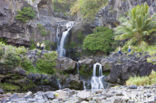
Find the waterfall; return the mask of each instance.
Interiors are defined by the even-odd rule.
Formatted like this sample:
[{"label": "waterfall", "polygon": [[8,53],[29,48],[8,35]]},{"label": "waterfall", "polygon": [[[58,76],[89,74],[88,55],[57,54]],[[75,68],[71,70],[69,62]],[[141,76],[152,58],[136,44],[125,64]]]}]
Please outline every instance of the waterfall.
[{"label": "waterfall", "polygon": [[[91,79],[91,87],[92,91],[94,89],[104,89],[104,79],[103,81],[104,77],[102,71],[102,65],[100,63],[96,63],[95,65],[94,63],[93,70],[93,75]],[[97,67],[98,65],[99,67],[99,76],[96,75]]]},{"label": "waterfall", "polygon": [[83,81],[83,89],[86,90],[86,83],[87,82]]},{"label": "waterfall", "polygon": [[62,87],[59,80],[57,78],[57,84],[60,90]]},{"label": "waterfall", "polygon": [[66,39],[67,35],[68,37],[69,32],[72,28],[74,24],[74,23],[75,22],[71,21],[67,23],[66,26],[67,30],[62,33],[62,35],[60,43],[58,47],[58,53],[59,57],[62,57],[66,55],[66,51],[64,47]]},{"label": "waterfall", "polygon": [[76,65],[77,64],[76,70],[77,68],[77,74],[79,74],[79,63],[77,61]]}]

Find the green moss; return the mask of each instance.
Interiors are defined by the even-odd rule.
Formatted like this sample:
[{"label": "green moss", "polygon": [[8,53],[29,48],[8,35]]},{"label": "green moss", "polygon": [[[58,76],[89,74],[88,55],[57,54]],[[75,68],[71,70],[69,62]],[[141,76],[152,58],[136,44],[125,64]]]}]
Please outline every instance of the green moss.
[{"label": "green moss", "polygon": [[87,77],[91,77],[92,75],[92,69],[91,69],[86,65],[82,65],[81,64],[80,69],[79,71],[81,76]]},{"label": "green moss", "polygon": [[32,7],[26,7],[22,8],[21,10],[19,10],[17,15],[16,16],[16,20],[20,20],[20,21],[25,23],[34,18],[35,18],[36,14]]},{"label": "green moss", "polygon": [[12,92],[10,91],[14,92],[12,91],[17,91],[21,88],[20,87],[12,84],[6,83],[0,83],[0,89],[1,87],[4,91],[8,92],[6,91]]}]

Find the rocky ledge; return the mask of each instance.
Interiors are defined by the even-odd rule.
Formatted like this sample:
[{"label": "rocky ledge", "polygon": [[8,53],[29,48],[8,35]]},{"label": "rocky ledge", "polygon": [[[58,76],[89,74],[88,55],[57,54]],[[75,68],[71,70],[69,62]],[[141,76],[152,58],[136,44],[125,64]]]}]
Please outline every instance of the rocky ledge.
[{"label": "rocky ledge", "polygon": [[0,97],[1,103],[156,103],[156,86],[140,86],[138,87],[134,85],[126,87],[128,86],[115,87],[103,90],[89,91],[83,90],[85,91],[79,91],[68,89],[59,90],[55,91],[41,92],[40,91],[34,94],[31,92],[16,94],[18,93],[10,94],[11,93],[5,94],[1,94]]}]

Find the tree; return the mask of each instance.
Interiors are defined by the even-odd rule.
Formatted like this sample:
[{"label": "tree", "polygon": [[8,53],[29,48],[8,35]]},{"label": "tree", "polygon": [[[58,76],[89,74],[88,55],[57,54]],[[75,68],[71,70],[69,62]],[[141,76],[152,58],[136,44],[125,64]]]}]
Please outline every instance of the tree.
[{"label": "tree", "polygon": [[156,15],[152,15],[152,17],[149,12],[149,8],[147,4],[145,3],[146,4],[138,5],[132,9],[128,12],[128,16],[123,18],[120,18],[120,25],[115,28],[115,33],[117,34],[115,38],[117,40],[126,40],[126,44],[124,45],[129,45],[140,46],[144,45],[142,46],[148,45],[149,41],[149,37],[156,31]]},{"label": "tree", "polygon": [[106,54],[110,52],[111,50],[112,52],[112,45],[114,42],[113,35],[114,37],[113,31],[110,29],[106,27],[96,27],[94,30],[93,34],[88,35],[84,40],[83,45],[83,47],[84,49],[89,51],[93,53],[102,52]]}]

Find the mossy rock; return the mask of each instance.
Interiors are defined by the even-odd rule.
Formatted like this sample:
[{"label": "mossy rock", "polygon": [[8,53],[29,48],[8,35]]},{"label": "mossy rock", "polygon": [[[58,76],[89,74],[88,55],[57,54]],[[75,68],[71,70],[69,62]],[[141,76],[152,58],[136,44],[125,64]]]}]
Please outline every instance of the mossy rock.
[{"label": "mossy rock", "polygon": [[87,65],[81,65],[80,68],[79,73],[80,71],[80,75],[86,78],[90,78],[92,76],[93,72],[92,67],[90,67]]},{"label": "mossy rock", "polygon": [[20,87],[16,85],[9,83],[0,83],[0,88],[1,88],[6,92],[16,92],[20,90]]}]

